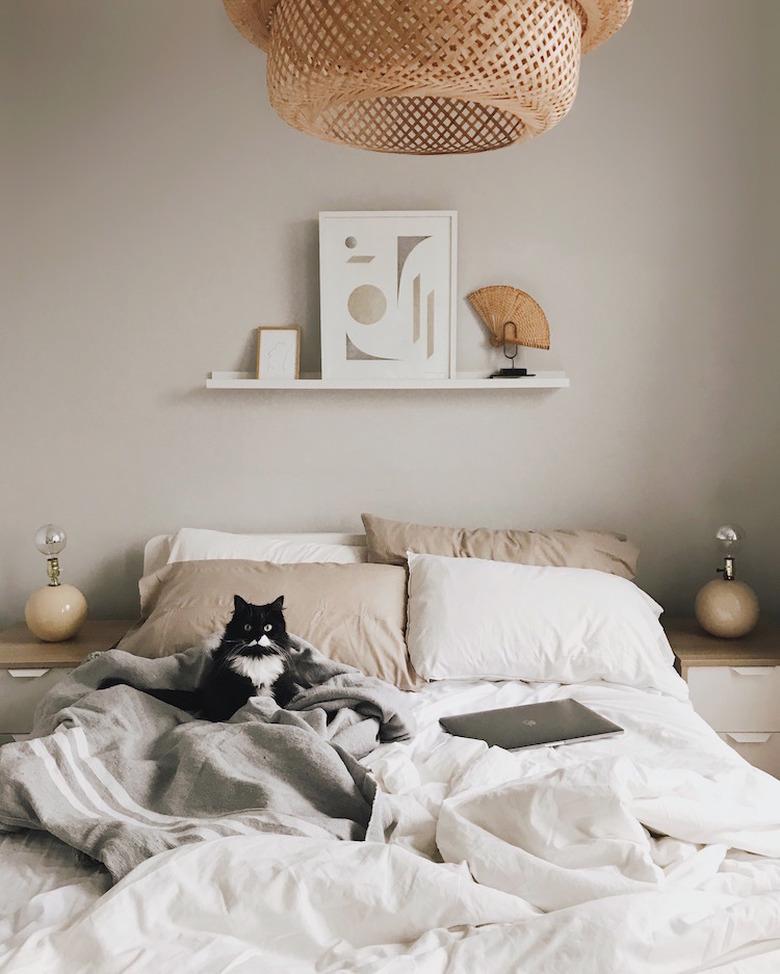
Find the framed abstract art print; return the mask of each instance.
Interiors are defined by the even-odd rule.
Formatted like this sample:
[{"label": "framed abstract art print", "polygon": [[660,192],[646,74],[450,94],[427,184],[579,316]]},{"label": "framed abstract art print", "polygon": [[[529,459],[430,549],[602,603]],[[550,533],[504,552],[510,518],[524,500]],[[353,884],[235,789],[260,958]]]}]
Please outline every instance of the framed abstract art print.
[{"label": "framed abstract art print", "polygon": [[257,379],[292,380],[300,378],[300,353],[301,331],[299,326],[292,325],[288,326],[261,326],[257,328]]},{"label": "framed abstract art print", "polygon": [[457,214],[452,211],[370,211],[319,213],[322,371],[323,379],[422,378],[443,379],[454,377],[457,237]]}]

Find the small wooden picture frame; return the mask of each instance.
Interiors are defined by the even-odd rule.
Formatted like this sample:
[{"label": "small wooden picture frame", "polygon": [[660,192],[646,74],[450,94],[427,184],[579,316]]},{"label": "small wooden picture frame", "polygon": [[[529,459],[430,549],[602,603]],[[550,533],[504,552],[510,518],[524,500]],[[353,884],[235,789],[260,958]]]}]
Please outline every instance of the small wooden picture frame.
[{"label": "small wooden picture frame", "polygon": [[257,328],[257,378],[271,380],[294,380],[300,378],[300,356],[301,330],[299,326],[291,325],[287,326],[261,326]]}]

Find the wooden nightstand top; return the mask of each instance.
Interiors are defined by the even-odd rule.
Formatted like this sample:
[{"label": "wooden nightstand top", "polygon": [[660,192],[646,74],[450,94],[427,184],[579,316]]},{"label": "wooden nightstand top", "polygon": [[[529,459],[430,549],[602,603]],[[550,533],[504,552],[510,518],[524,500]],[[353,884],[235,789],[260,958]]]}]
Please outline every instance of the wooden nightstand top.
[{"label": "wooden nightstand top", "polygon": [[87,620],[74,639],[56,643],[47,643],[40,640],[29,631],[26,625],[22,623],[0,632],[0,668],[72,667],[79,664],[90,653],[111,648],[135,623],[131,620]]},{"label": "wooden nightstand top", "polygon": [[662,619],[662,623],[681,668],[683,677],[688,668],[698,666],[780,666],[780,624],[760,621],[756,629],[744,637],[732,639],[714,637],[702,630],[695,619]]}]

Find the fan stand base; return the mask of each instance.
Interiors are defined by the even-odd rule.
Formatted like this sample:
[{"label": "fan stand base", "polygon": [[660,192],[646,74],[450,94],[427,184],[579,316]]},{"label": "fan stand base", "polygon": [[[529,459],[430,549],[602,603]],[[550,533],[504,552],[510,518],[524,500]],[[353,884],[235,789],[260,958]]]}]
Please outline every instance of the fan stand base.
[{"label": "fan stand base", "polygon": [[508,368],[503,368],[491,374],[488,378],[504,378],[506,379],[528,377],[534,377],[535,374],[528,372],[526,368],[517,368],[512,367]]}]

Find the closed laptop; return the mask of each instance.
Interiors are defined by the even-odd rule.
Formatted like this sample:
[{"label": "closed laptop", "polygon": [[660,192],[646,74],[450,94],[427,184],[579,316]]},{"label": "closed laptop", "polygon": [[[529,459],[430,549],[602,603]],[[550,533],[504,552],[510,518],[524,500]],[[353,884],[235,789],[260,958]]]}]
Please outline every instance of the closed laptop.
[{"label": "closed laptop", "polygon": [[477,712],[441,718],[440,725],[452,735],[483,740],[489,745],[511,750],[544,746],[554,746],[609,737],[623,733],[623,729],[575,700],[567,699]]}]

